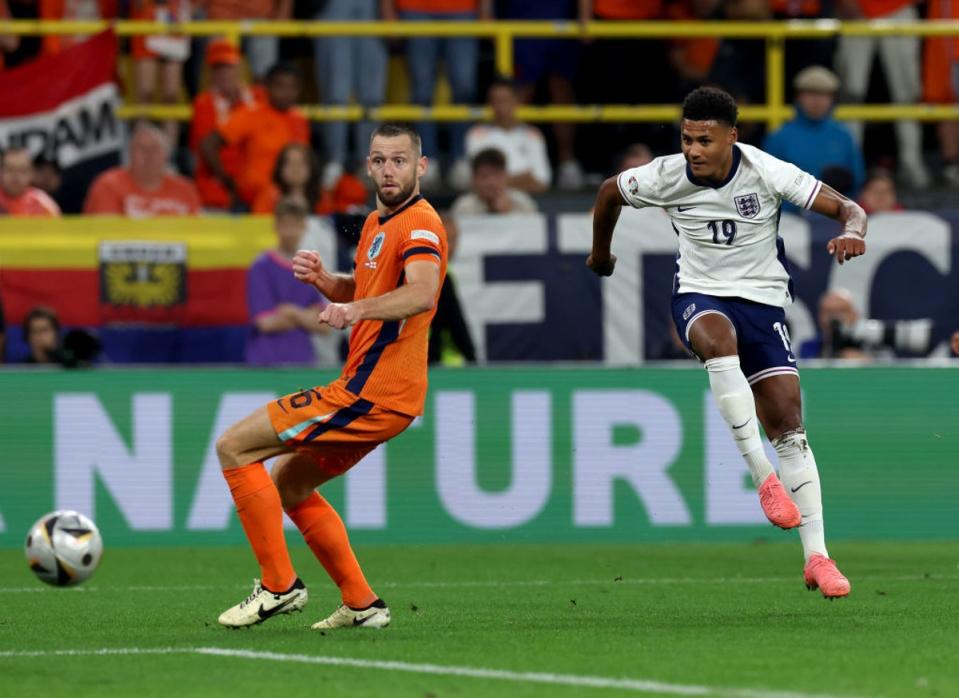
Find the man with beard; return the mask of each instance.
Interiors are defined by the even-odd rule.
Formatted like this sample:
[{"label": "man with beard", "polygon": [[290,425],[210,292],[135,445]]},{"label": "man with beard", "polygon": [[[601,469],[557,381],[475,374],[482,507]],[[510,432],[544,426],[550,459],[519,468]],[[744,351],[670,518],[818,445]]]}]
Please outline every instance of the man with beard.
[{"label": "man with beard", "polygon": [[[342,594],[343,604],[325,619],[311,626],[318,630],[355,627],[381,628],[390,624],[390,609],[370,588],[352,550],[341,518],[315,488],[347,471],[376,446],[400,434],[423,410],[427,386],[427,353],[429,329],[445,274],[448,254],[447,234],[435,209],[419,194],[419,182],[427,167],[418,134],[405,126],[385,124],[374,131],[366,164],[377,193],[377,208],[363,225],[352,274],[337,274],[325,268],[317,252],[300,250],[293,259],[294,278],[314,287],[330,301],[317,319],[335,329],[352,328],[349,354],[341,377],[329,385],[302,390],[269,403],[229,428],[216,442],[217,453],[242,524],[262,572],[249,597],[220,615],[219,623],[233,628],[256,624],[274,616],[301,610],[308,600],[306,587],[294,571],[284,538],[282,514],[285,510]],[[262,462],[276,456],[271,478]]]}]

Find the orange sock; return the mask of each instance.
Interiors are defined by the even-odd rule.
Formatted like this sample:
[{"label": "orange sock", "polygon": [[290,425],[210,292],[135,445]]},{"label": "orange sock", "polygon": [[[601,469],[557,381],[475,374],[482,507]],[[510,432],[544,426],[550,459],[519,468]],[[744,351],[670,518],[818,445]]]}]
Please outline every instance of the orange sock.
[{"label": "orange sock", "polygon": [[350,545],[345,527],[340,517],[333,507],[318,493],[314,492],[311,496],[287,513],[301,532],[312,551],[341,591],[343,602],[352,608],[365,608],[374,602],[377,598],[367,582]]},{"label": "orange sock", "polygon": [[262,463],[257,462],[246,466],[223,470],[224,476],[230,488],[244,530],[260,566],[262,586],[271,591],[282,592],[290,588],[296,580],[296,574],[293,568],[285,541],[282,524],[282,507],[278,491]]}]

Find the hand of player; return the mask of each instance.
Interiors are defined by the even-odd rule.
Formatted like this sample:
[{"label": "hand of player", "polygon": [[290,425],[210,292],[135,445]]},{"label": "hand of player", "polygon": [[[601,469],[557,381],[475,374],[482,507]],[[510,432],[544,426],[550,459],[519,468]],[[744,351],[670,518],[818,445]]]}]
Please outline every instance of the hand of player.
[{"label": "hand of player", "polygon": [[865,253],[865,242],[863,238],[858,235],[847,233],[831,239],[827,245],[827,250],[830,255],[834,255],[838,263],[841,265],[846,261]]},{"label": "hand of player", "polygon": [[323,269],[321,260],[317,251],[305,250],[298,250],[292,261],[294,276],[296,279],[306,284],[315,285]]},{"label": "hand of player", "polygon": [[611,254],[603,256],[592,254],[586,260],[586,266],[599,276],[611,276],[614,270],[617,259],[617,256]]},{"label": "hand of player", "polygon": [[360,319],[358,311],[354,303],[331,303],[325,307],[319,315],[318,319],[320,323],[324,323],[336,329],[343,329],[353,325]]}]

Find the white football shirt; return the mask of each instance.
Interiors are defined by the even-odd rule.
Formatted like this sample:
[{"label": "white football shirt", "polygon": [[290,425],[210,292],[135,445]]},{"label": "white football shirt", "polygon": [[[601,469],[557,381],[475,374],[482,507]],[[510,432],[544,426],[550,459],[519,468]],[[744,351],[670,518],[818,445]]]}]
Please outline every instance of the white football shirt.
[{"label": "white football shirt", "polygon": [[764,304],[784,307],[792,302],[791,282],[787,269],[783,242],[778,233],[781,201],[785,200],[804,208],[809,208],[820,190],[822,184],[813,176],[752,146],[736,143],[733,147],[733,165],[725,182],[714,184],[700,180],[693,175],[681,153],[658,158],[645,165],[622,172],[616,179],[623,198],[635,208],[658,207],[666,211],[679,238],[678,270],[674,284],[674,293],[700,293],[724,297],[739,297]]}]

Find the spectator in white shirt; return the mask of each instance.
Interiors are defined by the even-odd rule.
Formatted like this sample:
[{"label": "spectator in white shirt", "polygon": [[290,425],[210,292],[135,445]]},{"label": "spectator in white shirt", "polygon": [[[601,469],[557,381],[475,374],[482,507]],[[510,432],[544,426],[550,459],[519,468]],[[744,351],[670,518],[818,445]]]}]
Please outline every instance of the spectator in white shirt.
[{"label": "spectator in white shirt", "polygon": [[488,102],[493,112],[493,122],[489,124],[479,124],[472,127],[466,135],[466,153],[471,158],[483,150],[494,147],[505,155],[509,186],[530,193],[543,192],[548,188],[552,177],[552,172],[543,135],[538,128],[518,122],[516,113],[519,102],[515,86],[508,80],[498,79],[489,87]]},{"label": "spectator in white shirt", "polygon": [[536,213],[538,209],[537,204],[527,193],[508,186],[506,157],[501,151],[494,148],[487,148],[474,155],[471,161],[472,175],[472,191],[461,195],[452,203],[451,212],[457,215],[478,214]]}]

